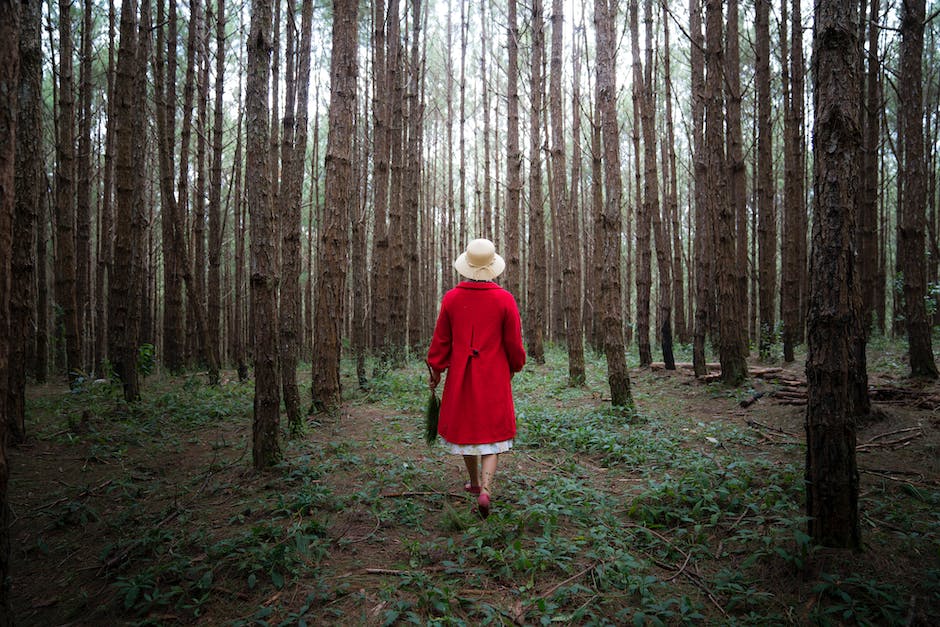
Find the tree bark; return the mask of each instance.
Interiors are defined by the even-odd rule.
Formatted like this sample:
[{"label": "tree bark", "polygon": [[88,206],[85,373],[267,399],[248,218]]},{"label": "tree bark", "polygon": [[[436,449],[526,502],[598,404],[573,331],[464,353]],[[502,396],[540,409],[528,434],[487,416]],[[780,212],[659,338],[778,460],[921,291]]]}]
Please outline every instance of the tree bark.
[{"label": "tree bark", "polygon": [[870,11],[868,23],[868,39],[865,104],[863,108],[863,120],[864,128],[862,166],[862,187],[860,195],[858,219],[859,237],[858,274],[861,283],[863,331],[868,335],[872,326],[877,291],[876,284],[878,273],[879,246],[878,235],[878,211],[877,207],[879,178],[878,167],[878,156],[880,137],[880,112],[881,108],[880,65],[878,50],[880,0],[868,0]]},{"label": "tree bark", "polygon": [[638,7],[637,0],[631,0],[629,7],[633,77],[632,94],[634,125],[632,131],[634,154],[634,171],[637,222],[636,227],[636,278],[637,296],[636,337],[640,367],[647,367],[652,361],[650,338],[651,262],[651,244],[650,240],[651,214],[650,197],[644,197],[643,191],[649,191],[649,183],[644,189],[643,184],[640,137],[641,128],[646,140],[646,128],[649,122],[646,118],[646,85],[643,74],[642,59],[639,42]]},{"label": "tree bark", "polygon": [[343,302],[345,302],[345,257],[348,244],[349,208],[355,204],[355,194],[352,188],[352,146],[353,124],[356,110],[357,52],[356,44],[358,5],[357,0],[335,0],[332,39],[329,125],[325,163],[325,188],[326,192],[323,227],[320,234],[318,253],[318,267],[312,395],[314,408],[322,410],[334,411],[341,404],[340,365]]},{"label": "tree bark", "polygon": [[140,392],[137,365],[138,339],[141,303],[136,289],[140,284],[141,255],[138,217],[143,164],[136,161],[142,153],[143,134],[138,125],[141,116],[135,114],[143,108],[143,97],[140,91],[138,74],[145,68],[146,58],[141,59],[141,51],[146,48],[138,38],[137,2],[130,1],[121,6],[120,39],[115,84],[114,130],[116,147],[115,166],[116,189],[115,200],[116,208],[114,253],[127,270],[115,274],[110,284],[109,301],[109,351],[115,375],[119,378],[123,386],[125,400],[132,403],[140,399]]},{"label": "tree bark", "polygon": [[542,70],[544,51],[544,19],[541,0],[533,0],[530,26],[532,34],[532,51],[530,71],[529,187],[528,233],[525,330],[526,346],[529,357],[536,363],[544,363],[545,358],[543,342],[545,327],[546,297],[546,254],[541,155],[542,142],[540,130],[541,126],[542,96],[544,85]]},{"label": "tree bark", "polygon": [[814,206],[808,331],[806,436],[806,507],[809,535],[819,544],[857,549],[861,544],[858,520],[858,473],[855,456],[857,412],[853,398],[852,369],[858,367],[854,347],[860,327],[857,310],[859,295],[854,259],[855,204],[860,140],[857,117],[858,71],[855,0],[826,0],[815,5],[813,84],[814,88]]},{"label": "tree bark", "polygon": [[247,156],[246,167],[247,200],[251,223],[250,267],[251,317],[253,328],[253,350],[255,381],[252,458],[255,469],[270,467],[281,459],[279,439],[280,406],[277,343],[277,291],[278,283],[275,240],[277,223],[271,199],[271,183],[268,94],[272,45],[271,34],[272,9],[270,0],[252,0],[246,91]]},{"label": "tree bark", "polygon": [[707,375],[705,347],[706,335],[709,323],[712,278],[711,221],[706,202],[707,174],[704,133],[705,94],[704,39],[702,32],[701,0],[690,0],[690,19],[691,49],[690,54],[692,98],[691,103],[694,187],[693,201],[694,205],[695,303],[693,329],[693,360],[695,376],[699,377]]},{"label": "tree bark", "polygon": [[385,357],[389,317],[390,284],[389,280],[388,197],[390,161],[390,120],[388,74],[389,70],[386,58],[386,13],[384,0],[376,0],[373,10],[373,192],[374,217],[372,268],[372,342],[376,356],[381,359]]},{"label": "tree bark", "polygon": [[[736,200],[733,195],[738,183],[729,182],[729,170],[724,151],[723,130],[724,110],[721,85],[723,81],[724,57],[722,47],[722,3],[718,0],[706,0],[706,111],[705,128],[707,197],[709,214],[715,216],[717,235],[717,257],[719,332],[719,355],[722,366],[722,381],[728,385],[738,385],[747,375],[744,346],[742,346],[743,317],[739,314],[736,302],[739,297],[739,275],[736,266]],[[729,39],[738,35],[728,32]],[[737,163],[733,153],[731,163]],[[729,126],[735,126],[732,119]]]},{"label": "tree bark", "polygon": [[224,75],[225,57],[225,26],[226,22],[224,0],[220,0],[217,4],[213,126],[212,163],[210,178],[208,213],[208,238],[207,333],[205,344],[209,370],[209,381],[211,385],[218,385],[221,359],[221,320],[222,316],[221,295],[221,279],[220,275],[223,221],[221,204],[222,186],[223,116]]},{"label": "tree bark", "polygon": [[8,412],[8,373],[11,367],[22,367],[10,363],[11,329],[8,325],[10,320],[10,292],[13,222],[16,190],[15,185],[17,105],[19,73],[20,8],[25,5],[28,13],[25,19],[32,25],[36,10],[23,2],[0,0],[0,626],[13,625],[13,612],[10,600],[10,544],[8,494],[9,467],[6,452],[6,445],[10,422]]},{"label": "tree bark", "polygon": [[42,198],[40,186],[43,179],[42,146],[42,70],[41,25],[42,3],[38,0],[30,0],[21,4],[20,29],[17,39],[20,68],[17,103],[14,182],[15,205],[13,210],[9,296],[9,327],[8,364],[16,364],[9,371],[6,418],[12,443],[19,444],[26,440],[25,400],[27,349],[35,335],[33,313],[36,297],[34,286],[36,270],[33,254],[36,242],[36,227],[38,208]]},{"label": "tree bark", "polygon": [[[552,142],[551,155],[553,177],[552,216],[561,224],[565,242],[556,253],[562,255],[563,270],[562,292],[568,356],[568,385],[573,387],[583,385],[585,381],[585,372],[581,315],[581,294],[580,237],[577,221],[577,199],[574,192],[569,197],[566,192],[566,163],[562,92],[563,25],[564,19],[562,0],[552,0],[552,36],[549,95],[550,101]],[[572,108],[573,124],[572,129],[573,145],[578,146],[580,124],[573,121],[579,117],[579,110]],[[575,148],[572,160],[572,188],[576,188],[580,167],[573,162],[575,158],[580,159],[580,151]],[[580,78],[580,60],[576,51],[574,57],[574,85]]]},{"label": "tree bark", "polygon": [[662,20],[664,31],[663,61],[665,90],[665,117],[666,131],[664,169],[668,166],[668,180],[666,184],[665,213],[666,219],[671,224],[672,246],[672,263],[673,315],[675,335],[680,343],[689,343],[690,337],[685,312],[685,293],[683,276],[681,230],[678,202],[678,177],[673,112],[673,99],[671,65],[670,20],[666,12],[667,4],[664,0],[662,4],[663,13]]},{"label": "tree bark", "polygon": [[923,54],[925,10],[925,0],[906,0],[901,7],[901,32],[899,96],[901,153],[904,160],[901,169],[903,196],[899,209],[898,242],[898,270],[903,276],[904,313],[908,339],[911,376],[936,379],[938,375],[931,344],[931,325],[926,313],[925,238],[926,200],[923,114]]},{"label": "tree bark", "polygon": [[619,150],[619,126],[616,113],[616,46],[614,32],[616,13],[615,6],[608,5],[608,0],[595,0],[595,28],[596,32],[598,109],[600,109],[605,162],[604,177],[606,195],[602,221],[594,227],[601,229],[604,237],[604,264],[601,282],[604,342],[612,406],[630,412],[634,409],[629,376],[626,364],[621,313],[621,291],[620,270],[621,248],[621,164]]},{"label": "tree bark", "polygon": [[517,21],[517,0],[508,0],[507,27],[507,47],[508,51],[507,70],[507,171],[505,225],[505,254],[507,265],[506,278],[505,282],[508,290],[516,296],[520,296],[523,283],[520,246],[521,180],[521,168],[522,158],[519,135],[519,97],[518,92],[519,70],[518,59],[519,31]]},{"label": "tree bark", "polygon": [[76,264],[75,241],[76,216],[75,207],[75,159],[74,136],[75,111],[73,87],[71,0],[59,0],[59,100],[58,131],[56,146],[57,163],[56,172],[56,212],[55,299],[61,311],[60,321],[64,332],[68,381],[71,386],[81,374],[82,367],[80,335],[76,296]]},{"label": "tree bark", "polygon": [[757,0],[755,21],[756,41],[755,53],[757,97],[757,171],[755,176],[758,219],[759,257],[758,265],[759,273],[759,353],[762,359],[769,359],[776,339],[775,301],[777,268],[776,249],[776,230],[777,218],[774,206],[773,141],[770,69],[770,28],[769,24],[770,0]]},{"label": "tree bark", "polygon": [[79,353],[83,370],[89,366],[87,337],[93,336],[91,313],[91,305],[94,293],[91,288],[91,257],[92,147],[92,63],[93,49],[92,0],[84,0],[81,41],[81,57],[79,83],[79,97],[78,148],[76,158],[77,191],[76,201],[76,314],[80,340]]}]

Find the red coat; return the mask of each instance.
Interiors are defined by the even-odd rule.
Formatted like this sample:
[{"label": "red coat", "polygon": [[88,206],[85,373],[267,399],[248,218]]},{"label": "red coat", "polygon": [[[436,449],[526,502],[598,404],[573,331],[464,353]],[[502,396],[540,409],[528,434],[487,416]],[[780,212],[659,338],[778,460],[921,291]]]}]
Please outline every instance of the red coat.
[{"label": "red coat", "polygon": [[513,438],[517,432],[511,387],[511,375],[521,370],[527,358],[522,343],[520,316],[515,300],[510,293],[495,283],[463,281],[445,294],[427,358],[428,364],[437,371],[448,370],[441,401],[438,432],[448,442],[461,445],[499,442]]}]

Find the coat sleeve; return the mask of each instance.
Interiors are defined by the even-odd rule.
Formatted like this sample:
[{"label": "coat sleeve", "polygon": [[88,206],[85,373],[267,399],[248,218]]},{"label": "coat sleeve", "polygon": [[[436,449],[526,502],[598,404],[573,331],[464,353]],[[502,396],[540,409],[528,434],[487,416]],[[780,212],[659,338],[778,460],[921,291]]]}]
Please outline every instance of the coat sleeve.
[{"label": "coat sleeve", "polygon": [[526,361],[526,354],[523,346],[521,330],[521,321],[519,312],[514,298],[509,294],[509,301],[504,318],[502,331],[504,348],[509,362],[510,372],[515,373],[521,371]]},{"label": "coat sleeve", "polygon": [[427,360],[428,365],[436,371],[441,371],[445,370],[449,367],[452,349],[452,332],[450,320],[445,306],[442,302],[442,304],[436,324],[431,344],[428,351]]}]

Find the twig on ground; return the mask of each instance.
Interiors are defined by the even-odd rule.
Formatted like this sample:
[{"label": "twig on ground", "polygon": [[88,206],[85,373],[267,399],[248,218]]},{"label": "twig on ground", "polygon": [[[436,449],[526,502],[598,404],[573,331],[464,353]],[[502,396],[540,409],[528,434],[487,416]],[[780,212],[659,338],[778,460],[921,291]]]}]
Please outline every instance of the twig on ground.
[{"label": "twig on ground", "polygon": [[752,419],[748,419],[746,422],[747,425],[753,428],[760,428],[769,430],[774,432],[779,433],[795,438],[799,439],[801,437],[799,435],[789,432],[780,428],[764,424]]},{"label": "twig on ground", "polygon": [[536,600],[549,598],[553,593],[563,586],[575,581],[593,570],[604,562],[593,562],[591,565],[561,582],[557,583],[541,594],[534,598]]}]

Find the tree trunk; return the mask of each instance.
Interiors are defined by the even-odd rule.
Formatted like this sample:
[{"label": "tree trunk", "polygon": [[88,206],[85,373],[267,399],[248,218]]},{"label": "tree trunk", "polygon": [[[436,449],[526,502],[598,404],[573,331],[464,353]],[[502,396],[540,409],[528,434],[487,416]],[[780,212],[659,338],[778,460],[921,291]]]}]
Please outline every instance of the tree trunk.
[{"label": "tree trunk", "polygon": [[707,374],[705,347],[706,334],[709,324],[712,278],[710,225],[711,221],[706,202],[707,180],[704,133],[705,92],[704,39],[702,32],[701,0],[690,0],[691,63],[692,117],[691,125],[693,138],[694,207],[695,301],[693,332],[693,360],[695,376],[699,377]]},{"label": "tree trunk", "polygon": [[904,314],[908,339],[911,376],[936,379],[938,375],[931,344],[931,326],[926,314],[925,239],[926,199],[923,120],[923,51],[925,8],[925,0],[907,0],[902,3],[899,96],[901,153],[904,159],[901,169],[903,196],[898,212],[898,270],[903,276]]},{"label": "tree trunk", "polygon": [[420,301],[424,288],[421,278],[420,248],[418,235],[420,207],[422,192],[423,104],[421,98],[424,71],[420,53],[421,31],[421,0],[412,0],[411,45],[407,107],[407,134],[405,184],[403,192],[404,208],[405,244],[406,248],[409,304],[408,309],[408,344],[412,355],[421,355],[426,345],[426,338],[422,337],[423,308]]},{"label": "tree trunk", "polygon": [[858,520],[858,473],[855,456],[857,414],[852,398],[852,369],[858,367],[854,347],[859,329],[857,308],[859,295],[854,260],[855,203],[858,168],[859,131],[857,123],[858,75],[855,0],[831,0],[816,3],[814,38],[814,206],[808,331],[806,436],[806,506],[809,535],[819,544],[857,549],[861,544]]},{"label": "tree trunk", "polygon": [[91,148],[92,116],[92,61],[93,51],[92,4],[91,0],[85,0],[84,4],[81,40],[81,56],[79,86],[79,98],[78,149],[76,163],[77,184],[76,209],[76,314],[80,340],[79,353],[83,370],[89,365],[87,350],[87,339],[92,333],[91,305],[93,294],[91,287],[91,229],[92,161]]},{"label": "tree trunk", "polygon": [[541,158],[540,152],[542,147],[540,120],[544,87],[542,72],[544,49],[544,23],[541,0],[534,0],[532,4],[532,15],[530,25],[532,33],[532,53],[530,71],[529,189],[529,195],[526,300],[525,333],[528,356],[537,363],[545,363],[543,340],[545,328],[546,294],[546,253]]},{"label": "tree trunk", "polygon": [[[642,127],[645,139],[646,125],[646,86],[643,74],[642,61],[639,43],[638,10],[637,0],[631,0],[629,7],[633,77],[632,94],[634,123],[632,133],[635,166],[634,167],[637,223],[636,227],[637,265],[636,277],[637,297],[636,337],[640,366],[647,367],[652,361],[650,338],[651,262],[650,230],[651,218],[650,197],[644,198],[643,178],[641,172],[640,132]],[[644,191],[650,191],[648,183]]]},{"label": "tree trunk", "polygon": [[276,219],[271,197],[271,182],[268,97],[270,73],[272,8],[270,0],[252,0],[252,4],[246,85],[247,141],[246,177],[248,205],[251,223],[250,267],[251,317],[253,329],[253,350],[255,381],[252,458],[255,469],[263,469],[276,463],[282,458],[278,437],[280,414],[277,338],[277,306]]},{"label": "tree trunk", "polygon": [[[32,34],[38,9],[25,2],[14,2],[10,0],[0,0],[0,626],[13,625],[13,612],[10,600],[10,542],[8,496],[9,465],[7,461],[6,446],[12,416],[8,414],[9,372],[13,369],[22,368],[22,364],[15,364],[10,361],[11,345],[14,339],[12,326],[8,326],[11,312],[11,266],[13,251],[14,208],[17,191],[15,185],[17,135],[17,99],[20,83],[20,8],[24,8],[26,14],[23,18],[27,25],[22,36],[30,35],[29,45],[34,46],[35,38]],[[33,67],[29,74],[33,77],[37,68]]]},{"label": "tree trunk", "polygon": [[109,353],[115,374],[122,382],[125,400],[129,402],[138,401],[140,394],[137,366],[137,348],[141,303],[135,290],[140,284],[141,252],[137,221],[139,195],[142,182],[143,164],[136,161],[142,152],[143,135],[136,112],[143,109],[143,94],[139,89],[139,74],[147,60],[140,58],[145,45],[138,40],[137,7],[136,0],[121,5],[120,38],[115,84],[115,102],[113,119],[116,149],[115,238],[114,253],[126,270],[115,274],[110,284],[109,303]]},{"label": "tree trunk", "polygon": [[217,5],[216,26],[216,59],[214,83],[214,106],[212,158],[210,181],[208,212],[209,239],[208,244],[207,323],[207,335],[205,339],[205,348],[209,369],[209,382],[213,385],[219,384],[219,368],[221,360],[221,279],[220,274],[223,220],[221,203],[222,187],[223,112],[225,44],[225,26],[226,22],[224,0],[219,0]]},{"label": "tree trunk", "polygon": [[76,268],[75,235],[76,222],[74,185],[75,169],[74,129],[75,115],[73,92],[71,1],[59,0],[59,99],[58,134],[56,144],[57,165],[56,170],[56,210],[55,299],[61,311],[61,324],[64,331],[66,354],[66,367],[70,386],[80,376],[82,367],[80,335],[76,296]]},{"label": "tree trunk", "polygon": [[[555,221],[559,224],[565,241],[555,253],[562,256],[563,270],[562,292],[568,356],[568,386],[582,386],[585,381],[585,373],[581,311],[580,235],[578,231],[576,195],[567,196],[565,186],[566,168],[562,89],[563,26],[563,0],[552,0],[552,38],[549,95],[550,102],[552,145],[551,156],[553,177],[552,212]],[[577,109],[572,109],[573,125],[573,146],[578,144],[580,124],[574,121],[580,116]],[[580,164],[575,165],[574,158],[580,159],[580,151],[575,149],[572,164],[572,187],[576,188]],[[576,49],[573,59],[574,67],[574,86],[580,78],[580,60]]]},{"label": "tree trunk", "polygon": [[[189,159],[193,106],[196,83],[197,44],[201,31],[202,14],[199,0],[192,0],[187,49],[187,66],[185,77],[183,102],[183,118],[180,133],[180,162],[179,167],[176,216],[173,227],[173,254],[176,260],[175,266],[181,281],[191,284],[193,273],[191,266],[182,259],[190,257],[185,236],[189,210]],[[171,372],[181,370],[185,362],[185,338],[191,337],[190,330],[192,326],[191,316],[195,308],[188,297],[185,310],[181,294],[179,302],[167,302],[165,315],[171,317],[170,323],[165,321],[165,350],[167,367]],[[184,311],[191,315],[187,327],[183,322]],[[172,141],[168,138],[167,145],[172,147]],[[168,111],[168,133],[170,115]],[[171,0],[171,9],[175,3]],[[171,323],[175,328],[168,328]],[[170,338],[171,331],[175,337]],[[187,285],[187,298],[189,289]]]},{"label": "tree trunk", "polygon": [[[724,110],[721,86],[723,81],[724,64],[722,46],[722,3],[718,0],[706,0],[706,109],[705,132],[708,212],[716,218],[717,242],[717,257],[719,332],[719,351],[723,382],[729,385],[738,385],[747,375],[743,341],[743,318],[738,311],[739,274],[736,268],[736,229],[735,225],[737,201],[735,191],[739,189],[736,175],[732,175],[729,186],[729,173],[737,174],[737,165],[729,169],[724,155],[723,128]],[[731,162],[737,164],[739,155],[732,149]],[[737,37],[737,31],[729,29],[728,40]],[[734,127],[733,113],[729,108],[730,127]],[[738,118],[738,132],[740,132],[740,118]]]},{"label": "tree trunk", "polygon": [[520,149],[519,128],[519,97],[518,92],[519,70],[518,59],[519,31],[517,21],[517,0],[508,0],[507,35],[508,60],[507,71],[507,171],[505,225],[505,255],[507,264],[506,281],[507,289],[518,298],[521,294],[523,283],[520,248],[521,178],[522,153]]},{"label": "tree trunk", "polygon": [[[391,105],[389,122],[390,136],[390,169],[389,226],[389,280],[401,281],[406,276],[407,268],[405,259],[403,199],[403,178],[405,162],[404,145],[405,133],[403,123],[405,113],[403,57],[399,22],[400,6],[399,0],[390,0],[388,15],[388,48],[387,55],[389,90]],[[407,289],[393,289],[389,287],[389,298],[388,354],[393,364],[399,365],[403,363],[406,338],[407,310]],[[326,194],[332,192],[327,184]]]},{"label": "tree trunk", "polygon": [[619,127],[616,112],[616,76],[615,7],[608,5],[607,0],[594,0],[597,59],[597,77],[598,106],[601,116],[605,165],[604,177],[606,196],[602,221],[594,227],[602,229],[604,240],[604,264],[601,285],[601,293],[604,327],[604,341],[612,406],[632,412],[634,408],[625,356],[621,302],[620,260],[621,256],[621,189],[619,144]]},{"label": "tree trunk", "polygon": [[878,239],[878,213],[877,208],[879,179],[878,172],[878,156],[880,137],[880,116],[881,104],[880,81],[880,63],[878,51],[880,0],[868,0],[870,7],[868,26],[868,41],[865,103],[862,122],[864,126],[862,165],[862,186],[858,208],[858,248],[858,274],[861,286],[863,329],[867,336],[871,329],[877,292],[876,285],[878,274],[879,244]]},{"label": "tree trunk", "polygon": [[[9,295],[8,364],[15,364],[8,371],[9,375],[6,399],[6,419],[12,444],[22,443],[26,438],[25,415],[25,399],[27,350],[34,333],[33,309],[36,298],[34,287],[36,269],[33,255],[35,246],[37,213],[41,199],[40,186],[43,179],[42,146],[42,72],[41,23],[42,5],[39,0],[31,0],[21,5],[20,30],[18,38],[18,53],[20,65],[16,125],[14,184],[15,206],[13,210]],[[0,333],[6,332],[1,326]]]},{"label": "tree trunk", "polygon": [[314,408],[322,410],[334,411],[341,404],[340,368],[342,313],[345,296],[345,260],[348,245],[349,207],[355,204],[355,194],[353,188],[352,145],[353,125],[356,109],[357,51],[356,44],[358,3],[354,0],[335,0],[332,39],[329,126],[325,164],[325,187],[326,193],[323,226],[321,230],[318,252],[318,267],[312,395]]},{"label": "tree trunk", "polygon": [[646,63],[644,81],[643,113],[642,117],[644,138],[644,201],[655,239],[658,275],[658,321],[665,367],[670,370],[675,369],[672,335],[672,299],[670,247],[662,217],[664,209],[660,202],[656,152],[657,148],[655,112],[656,108],[654,63],[653,58],[654,39],[653,30],[653,19],[654,13],[651,0],[646,0],[644,17],[646,40]]},{"label": "tree trunk", "polygon": [[673,100],[671,67],[670,20],[666,10],[667,5],[663,1],[662,6],[663,11],[662,20],[664,31],[663,59],[665,91],[665,115],[666,131],[664,169],[668,166],[668,180],[666,184],[665,215],[671,226],[673,260],[672,264],[673,314],[675,335],[680,343],[689,343],[690,337],[685,312],[685,304],[682,257],[682,243],[680,237],[681,226],[678,205],[678,178],[673,113]]},{"label": "tree trunk", "polygon": [[[96,287],[95,340],[93,366],[99,376],[105,376],[107,353],[107,295],[113,259],[113,209],[114,135],[112,126],[108,124],[105,133],[105,140],[102,185],[98,227],[98,249],[96,279]],[[107,107],[107,119],[110,120],[113,114],[115,71],[114,37],[115,33],[115,9],[113,0],[109,0],[108,17]]]},{"label": "tree trunk", "polygon": [[[200,316],[205,320],[207,316],[206,283],[207,268],[206,235],[206,189],[207,185],[206,168],[208,128],[209,74],[209,26],[213,18],[211,3],[206,0],[206,9],[200,37],[198,56],[196,143],[196,177],[194,189],[192,228],[192,261],[193,291],[196,299],[188,299],[189,310],[192,314],[193,322]],[[206,349],[206,337],[204,333],[193,333],[198,325],[192,324],[188,329],[191,334],[193,356],[199,365],[207,367],[212,379],[213,367],[209,366],[209,359]]]},{"label": "tree trunk", "polygon": [[776,340],[775,300],[777,268],[776,251],[776,228],[777,220],[774,204],[773,150],[770,67],[770,29],[769,24],[770,0],[757,0],[755,21],[756,39],[755,55],[757,94],[757,171],[755,177],[758,218],[759,258],[759,352],[762,359],[770,359],[772,347]]},{"label": "tree trunk", "polygon": [[376,0],[373,12],[373,188],[374,220],[372,266],[372,339],[374,352],[381,359],[385,357],[389,319],[390,286],[389,279],[388,198],[390,159],[390,122],[388,73],[385,30],[386,18],[384,0]]}]

